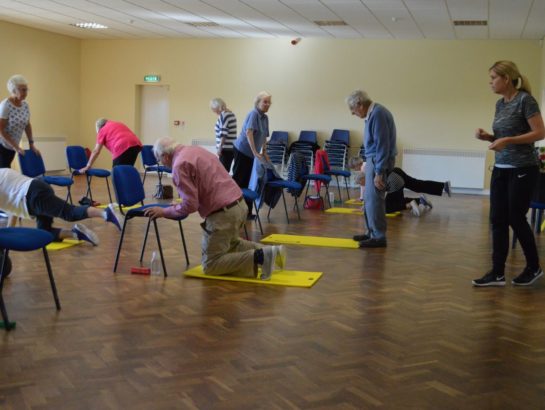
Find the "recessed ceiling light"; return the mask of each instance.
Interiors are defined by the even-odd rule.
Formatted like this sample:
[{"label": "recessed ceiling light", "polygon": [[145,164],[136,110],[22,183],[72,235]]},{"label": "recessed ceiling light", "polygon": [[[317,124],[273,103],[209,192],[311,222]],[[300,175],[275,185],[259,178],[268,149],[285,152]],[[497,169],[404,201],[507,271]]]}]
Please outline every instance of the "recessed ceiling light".
[{"label": "recessed ceiling light", "polygon": [[485,20],[454,20],[453,22],[454,26],[487,26],[487,21]]},{"label": "recessed ceiling light", "polygon": [[88,29],[107,29],[108,27],[104,25],[98,23],[92,22],[82,22],[78,23],[72,24],[71,25],[79,28]]},{"label": "recessed ceiling light", "polygon": [[219,27],[219,24],[215,22],[209,21],[204,21],[200,22],[188,22],[187,24],[194,27]]},{"label": "recessed ceiling light", "polygon": [[349,25],[345,22],[341,20],[320,20],[318,21],[314,21],[315,24],[321,27],[334,26],[345,26]]}]

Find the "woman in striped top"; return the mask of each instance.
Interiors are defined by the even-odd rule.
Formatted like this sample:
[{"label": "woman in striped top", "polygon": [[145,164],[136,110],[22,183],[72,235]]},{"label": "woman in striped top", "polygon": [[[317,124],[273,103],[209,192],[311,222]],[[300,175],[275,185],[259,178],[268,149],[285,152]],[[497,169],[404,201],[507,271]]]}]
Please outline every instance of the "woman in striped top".
[{"label": "woman in striped top", "polygon": [[227,109],[226,104],[221,98],[213,98],[210,103],[210,107],[213,112],[219,116],[215,125],[216,146],[218,158],[228,172],[230,171],[232,162],[234,157],[233,144],[237,136],[237,121],[234,113]]}]

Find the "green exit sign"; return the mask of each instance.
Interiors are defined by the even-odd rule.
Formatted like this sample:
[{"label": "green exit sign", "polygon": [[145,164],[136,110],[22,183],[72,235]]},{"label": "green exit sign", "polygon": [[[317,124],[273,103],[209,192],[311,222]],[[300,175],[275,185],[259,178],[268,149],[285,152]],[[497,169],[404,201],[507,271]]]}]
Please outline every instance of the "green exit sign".
[{"label": "green exit sign", "polygon": [[160,76],[158,75],[148,75],[144,76],[144,82],[153,82],[155,83],[160,82]]}]

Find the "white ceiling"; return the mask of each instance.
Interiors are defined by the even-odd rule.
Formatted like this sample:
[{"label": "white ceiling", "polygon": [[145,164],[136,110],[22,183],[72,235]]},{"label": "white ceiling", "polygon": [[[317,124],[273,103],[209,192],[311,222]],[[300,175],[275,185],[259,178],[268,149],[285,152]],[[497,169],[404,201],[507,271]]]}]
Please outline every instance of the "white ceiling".
[{"label": "white ceiling", "polygon": [[[196,38],[259,38],[298,37],[394,39],[542,39],[545,35],[545,0],[0,0],[0,20],[11,22],[84,39]],[[73,27],[69,24],[89,21],[108,25],[108,30],[86,30]],[[488,20],[488,26],[453,26],[453,20]],[[314,23],[319,20],[344,20],[347,26],[321,27]],[[216,27],[194,27],[188,23],[218,23]]]}]

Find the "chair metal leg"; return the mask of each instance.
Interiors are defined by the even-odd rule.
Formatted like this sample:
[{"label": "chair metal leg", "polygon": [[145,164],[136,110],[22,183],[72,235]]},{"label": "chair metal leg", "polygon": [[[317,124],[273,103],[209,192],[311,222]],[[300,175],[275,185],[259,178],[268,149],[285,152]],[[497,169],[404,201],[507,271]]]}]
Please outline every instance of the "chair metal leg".
[{"label": "chair metal leg", "polygon": [[4,324],[4,328],[8,331],[12,329],[7,313],[2,295],[4,280],[5,279],[4,272],[6,268],[7,262],[8,253],[8,249],[4,249],[2,253],[0,269],[0,310]]},{"label": "chair metal leg", "polygon": [[184,252],[186,260],[186,264],[188,265],[190,264],[188,255],[185,237],[181,221],[178,221],[179,225],[180,232],[184,250]]},{"label": "chair metal leg", "polygon": [[122,245],[126,228],[127,220],[127,218],[125,218],[123,225],[122,232],[120,237],[114,265],[113,271],[115,274],[118,264],[119,258]]},{"label": "chair metal leg", "polygon": [[335,175],[339,197],[339,201],[342,202],[342,197],[340,185],[338,177],[338,175]]},{"label": "chair metal leg", "polygon": [[111,193],[109,185],[108,177],[105,178],[106,180],[107,187],[109,199],[109,203],[110,203],[114,202],[112,200]]},{"label": "chair metal leg", "polygon": [[73,204],[73,202],[71,194],[71,187],[69,186],[67,186],[67,196],[65,200],[65,202],[69,203],[67,202],[69,201],[72,206]]},{"label": "chair metal leg", "polygon": [[270,215],[272,208],[269,204],[269,209],[267,215],[267,219],[270,224]]},{"label": "chair metal leg", "polygon": [[91,182],[92,176],[86,175],[87,181],[87,191],[85,196],[90,198],[91,202],[93,201],[92,196],[91,186]]},{"label": "chair metal leg", "polygon": [[42,248],[46,265],[50,282],[53,295],[57,311],[58,310],[62,309],[61,308],[56,286],[51,267],[50,261],[46,247]]},{"label": "chair metal leg", "polygon": [[299,220],[301,220],[300,212],[298,204],[298,197],[296,196],[294,196],[295,203],[295,207],[297,211],[298,219]]},{"label": "chair metal leg", "polygon": [[256,217],[261,234],[262,235],[263,235],[263,231],[261,222],[259,214],[259,210],[257,205],[254,200],[254,205],[256,212]]},{"label": "chair metal leg", "polygon": [[245,222],[243,225],[243,226],[245,234],[246,241],[247,240],[249,240],[249,237],[247,227]]},{"label": "chair metal leg", "polygon": [[141,253],[139,261],[141,264],[143,261],[143,259],[148,236],[151,223],[151,218],[148,218],[148,222],[147,225],[144,239],[141,251]]},{"label": "chair metal leg", "polygon": [[164,277],[168,276],[167,272],[162,248],[158,229],[157,224],[157,220],[155,219],[154,218],[153,223],[154,227],[158,246],[160,254],[162,266],[163,267]]},{"label": "chair metal leg", "polygon": [[284,189],[282,189],[282,196],[285,212],[287,220],[288,225],[289,223],[289,218],[288,213],[287,206],[284,193]]},{"label": "chair metal leg", "polygon": [[147,174],[147,169],[145,169],[144,175],[142,181],[142,185],[146,184],[145,183],[145,181]]},{"label": "chair metal leg", "polygon": [[[326,195],[329,206],[330,209],[332,206],[330,199],[329,193],[328,184],[324,184],[326,189]],[[324,207],[322,202],[322,210],[324,210]]]},{"label": "chair metal leg", "polygon": [[349,201],[350,197],[348,183],[347,177],[344,177],[345,186],[347,194],[347,198]]}]

